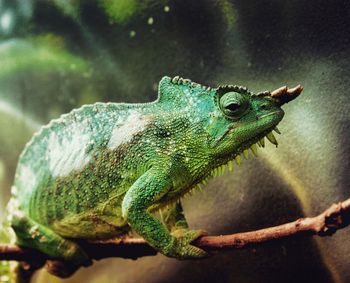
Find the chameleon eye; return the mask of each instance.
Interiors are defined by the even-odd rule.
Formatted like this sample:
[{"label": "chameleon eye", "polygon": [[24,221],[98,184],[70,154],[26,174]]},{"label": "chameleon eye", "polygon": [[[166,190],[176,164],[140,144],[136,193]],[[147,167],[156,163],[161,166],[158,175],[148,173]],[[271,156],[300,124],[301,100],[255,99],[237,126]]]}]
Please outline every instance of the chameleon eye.
[{"label": "chameleon eye", "polygon": [[240,108],[240,105],[237,103],[233,102],[225,106],[225,109],[231,112],[234,112]]},{"label": "chameleon eye", "polygon": [[220,106],[221,109],[226,116],[230,118],[237,118],[241,116],[244,113],[248,106],[248,102],[244,95],[241,94],[236,92],[230,92],[226,93],[221,97],[219,102]]}]

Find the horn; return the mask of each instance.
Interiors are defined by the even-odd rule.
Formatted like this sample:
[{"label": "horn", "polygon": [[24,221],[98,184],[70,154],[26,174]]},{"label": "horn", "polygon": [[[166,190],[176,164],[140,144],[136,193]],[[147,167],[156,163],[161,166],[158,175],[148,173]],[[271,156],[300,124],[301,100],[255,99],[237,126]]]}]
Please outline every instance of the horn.
[{"label": "horn", "polygon": [[260,96],[269,96],[273,98],[280,104],[280,106],[284,104],[289,102],[299,96],[302,91],[303,91],[303,87],[299,84],[293,88],[288,88],[287,86],[283,86],[271,92],[267,91],[257,94]]}]

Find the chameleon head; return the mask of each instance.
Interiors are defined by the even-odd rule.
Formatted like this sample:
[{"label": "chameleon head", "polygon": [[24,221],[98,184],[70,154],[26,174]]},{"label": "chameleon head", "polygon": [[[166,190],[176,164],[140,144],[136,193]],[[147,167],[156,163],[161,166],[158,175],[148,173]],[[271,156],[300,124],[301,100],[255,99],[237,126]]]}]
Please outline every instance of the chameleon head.
[{"label": "chameleon head", "polygon": [[233,85],[224,85],[214,89],[190,81],[177,76],[173,78],[164,77],[159,84],[159,94],[158,101],[164,109],[165,116],[170,118],[164,119],[166,128],[174,128],[169,131],[171,137],[175,137],[178,142],[178,150],[170,151],[176,147],[169,145],[167,152],[174,152],[177,158],[183,156],[189,170],[197,170],[201,161],[206,160],[201,165],[210,167],[207,169],[215,169],[224,164],[228,163],[229,169],[232,165],[231,161],[234,157],[239,164],[241,152],[247,157],[249,147],[256,155],[257,144],[264,147],[264,137],[277,146],[277,141],[272,133],[273,129],[278,132],[277,125],[282,119],[284,114],[281,106],[297,97],[304,89],[299,85],[293,88],[282,87],[271,92],[267,91],[256,94],[251,93],[247,88]]},{"label": "chameleon head", "polygon": [[272,133],[273,130],[277,131],[276,126],[282,120],[284,113],[281,106],[297,97],[303,89],[300,85],[290,89],[286,87],[282,87],[272,92],[267,91],[257,94],[253,94],[243,87],[229,85],[221,86],[216,89],[216,105],[217,111],[214,112],[216,122],[219,122],[221,131],[217,131],[210,133],[216,135],[211,145],[214,150],[216,158],[222,159],[220,163],[238,156],[242,151],[245,156],[249,147],[256,155],[256,143],[260,146],[264,146],[264,137],[277,146],[277,141]]}]

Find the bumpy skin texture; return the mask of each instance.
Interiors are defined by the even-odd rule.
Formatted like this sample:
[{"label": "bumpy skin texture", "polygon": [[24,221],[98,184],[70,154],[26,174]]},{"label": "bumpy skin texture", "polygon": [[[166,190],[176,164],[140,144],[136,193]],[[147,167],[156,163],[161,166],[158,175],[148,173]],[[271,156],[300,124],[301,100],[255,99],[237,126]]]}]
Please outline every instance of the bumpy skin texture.
[{"label": "bumpy skin texture", "polygon": [[[141,104],[98,103],[84,106],[65,115],[42,128],[27,145],[20,158],[13,188],[13,196],[9,206],[12,225],[17,237],[18,244],[35,248],[53,257],[63,258],[72,266],[71,270],[63,270],[61,277],[68,276],[77,267],[90,264],[90,260],[74,239],[105,239],[123,235],[132,229],[147,240],[152,246],[165,255],[181,259],[205,257],[207,253],[189,243],[201,235],[202,231],[189,230],[179,200],[187,193],[211,176],[220,172],[225,164],[232,168],[232,159],[239,161],[239,155],[257,142],[261,145],[263,137],[267,135],[273,141],[272,131],[284,116],[277,99],[262,95],[254,95],[244,88],[230,85],[212,89],[178,78],[163,77],[159,84],[159,96],[156,102]],[[163,220],[158,220],[152,213],[170,204],[171,209],[163,209]]]}]

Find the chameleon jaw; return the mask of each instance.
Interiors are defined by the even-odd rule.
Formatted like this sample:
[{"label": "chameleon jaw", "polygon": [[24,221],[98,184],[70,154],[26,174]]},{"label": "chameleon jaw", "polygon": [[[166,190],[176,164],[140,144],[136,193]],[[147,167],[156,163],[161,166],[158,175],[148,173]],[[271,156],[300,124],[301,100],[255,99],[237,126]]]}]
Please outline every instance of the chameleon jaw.
[{"label": "chameleon jaw", "polygon": [[248,142],[248,146],[243,147],[238,150],[238,153],[233,156],[226,164],[220,165],[211,170],[211,172],[208,176],[214,177],[223,175],[225,172],[226,168],[228,168],[228,171],[233,171],[233,160],[238,166],[241,165],[242,160],[241,156],[243,155],[244,159],[248,159],[249,157],[249,148],[255,157],[259,156],[258,155],[258,147],[265,147],[265,137],[267,138],[266,139],[277,147],[278,143],[276,138],[272,131],[274,131],[278,134],[282,134],[276,126],[273,130],[270,130],[266,132],[261,136]]},{"label": "chameleon jaw", "polygon": [[204,191],[202,186],[207,184],[208,180],[214,177],[221,176],[225,174],[226,170],[233,171],[233,161],[240,167],[242,160],[241,155],[243,155],[244,159],[249,159],[249,149],[252,151],[253,155],[257,157],[258,155],[257,151],[257,147],[265,147],[265,142],[264,138],[266,137],[268,141],[269,141],[277,147],[278,143],[272,131],[274,131],[278,134],[282,134],[276,126],[275,128],[264,133],[261,137],[256,139],[249,143],[249,145],[239,150],[237,154],[230,158],[230,159],[226,164],[220,165],[211,170],[207,176],[203,179],[199,181],[180,197],[177,201],[178,201],[182,198],[186,198],[188,196],[193,195],[197,191]]}]

